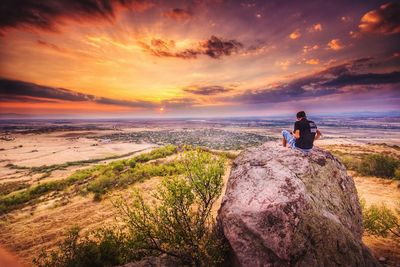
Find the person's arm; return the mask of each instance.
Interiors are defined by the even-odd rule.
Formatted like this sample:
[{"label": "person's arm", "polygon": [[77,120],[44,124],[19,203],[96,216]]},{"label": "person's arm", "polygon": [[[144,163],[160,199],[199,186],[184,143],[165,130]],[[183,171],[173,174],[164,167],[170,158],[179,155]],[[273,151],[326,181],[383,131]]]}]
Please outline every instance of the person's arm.
[{"label": "person's arm", "polygon": [[297,139],[301,138],[300,137],[300,130],[296,130],[293,132],[293,136]]},{"label": "person's arm", "polygon": [[318,130],[320,129],[317,129],[315,138],[314,139],[314,140],[318,140],[322,135],[322,133]]},{"label": "person's arm", "polygon": [[301,138],[300,137],[300,126],[298,120],[296,123],[295,121],[294,127],[294,131],[293,129],[292,135],[297,139]]}]

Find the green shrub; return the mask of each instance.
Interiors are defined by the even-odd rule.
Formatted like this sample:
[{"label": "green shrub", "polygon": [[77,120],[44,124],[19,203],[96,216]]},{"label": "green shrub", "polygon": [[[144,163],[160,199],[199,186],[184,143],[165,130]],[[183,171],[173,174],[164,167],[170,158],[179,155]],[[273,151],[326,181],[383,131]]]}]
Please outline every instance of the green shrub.
[{"label": "green shrub", "polygon": [[13,181],[9,182],[0,183],[0,196],[6,195],[14,191],[16,191],[29,187],[29,184],[25,182]]},{"label": "green shrub", "polygon": [[181,173],[182,171],[180,163],[175,161],[170,162],[161,164],[157,163],[137,163],[134,168],[129,169],[123,173],[117,174],[106,169],[103,169],[100,175],[96,176],[88,184],[86,190],[98,194],[104,194],[112,188],[125,187],[133,183],[138,181],[142,181],[149,178],[157,176],[167,176]]},{"label": "green shrub", "polygon": [[163,158],[167,156],[171,155],[177,152],[177,147],[173,145],[166,145],[166,146],[159,148],[153,150],[148,153],[141,154],[135,157],[134,156],[135,162],[141,162],[141,163],[149,161],[154,159]]},{"label": "green shrub", "polygon": [[352,156],[348,155],[344,155],[340,157],[340,158],[342,162],[346,167],[347,169],[357,171],[361,162],[361,160]]},{"label": "green shrub", "polygon": [[396,211],[397,215],[390,209],[383,204],[379,205],[371,205],[370,207],[366,207],[365,200],[361,200],[361,204],[363,216],[363,224],[365,231],[369,234],[384,237],[391,235],[396,241],[400,242],[400,221],[399,217],[400,213],[400,201],[398,204],[398,208]]},{"label": "green shrub", "polygon": [[364,157],[359,166],[358,171],[363,175],[370,175],[374,176],[391,178],[395,177],[395,170],[399,165],[399,161],[392,157],[385,155],[375,154],[371,154],[373,155],[368,155]]},{"label": "green shrub", "polygon": [[124,161],[119,161],[115,163],[114,163],[112,168],[113,168],[114,171],[118,173],[119,172],[123,171],[125,167]]},{"label": "green shrub", "polygon": [[96,168],[91,168],[79,170],[75,171],[74,173],[67,178],[69,184],[72,184],[78,181],[82,181],[86,179],[90,178],[95,170],[96,169],[98,169],[98,167]]},{"label": "green shrub", "polygon": [[67,237],[63,242],[59,244],[57,251],[53,251],[49,253],[42,251],[40,255],[32,261],[37,267],[59,267],[63,266],[74,267],[83,267],[90,266],[94,267],[113,266],[121,264],[131,259],[129,255],[129,250],[127,245],[126,236],[122,233],[115,230],[107,229],[99,229],[82,237],[80,235],[80,230],[78,227],[74,227],[69,230]]},{"label": "green shrub", "polygon": [[391,156],[378,154],[363,154],[355,156],[338,151],[333,151],[333,154],[338,157],[347,169],[355,171],[361,175],[370,176],[374,176],[386,178],[400,179],[400,160],[397,159]]},{"label": "green shrub", "polygon": [[[134,192],[132,199],[126,200],[120,198],[113,202],[118,209],[121,218],[122,228],[97,230],[91,234],[80,237],[78,228],[71,229],[65,241],[59,245],[57,250],[50,252],[43,252],[34,260],[34,264],[40,267],[45,266],[53,267],[57,266],[114,266],[141,259],[146,256],[157,256],[165,254],[180,261],[181,265],[194,266],[220,266],[224,260],[227,246],[223,234],[215,225],[215,221],[211,215],[211,210],[222,190],[225,159],[200,150],[185,152],[180,168],[184,175],[165,178],[155,194],[158,201],[156,206],[146,203],[138,191]],[[157,173],[162,171],[169,172],[164,169],[157,169]]]},{"label": "green shrub", "polygon": [[101,194],[105,193],[106,189],[111,188],[115,183],[115,178],[109,175],[101,175],[89,183],[87,187],[88,191],[96,193]]},{"label": "green shrub", "polygon": [[52,191],[58,191],[64,189],[66,185],[65,181],[49,181],[51,182],[42,183],[35,186],[29,188],[23,191],[12,193],[9,194],[0,198],[0,214],[7,212],[31,200],[36,199],[45,194]]},{"label": "green shrub", "polygon": [[139,192],[135,190],[131,201],[120,199],[115,203],[128,227],[130,237],[138,250],[145,251],[150,254],[166,254],[180,260],[183,265],[198,266],[218,266],[224,260],[225,244],[221,234],[216,227],[210,212],[222,189],[225,158],[221,157],[217,158],[209,153],[199,150],[185,152],[182,165],[184,172],[184,177],[179,176],[169,177],[164,179],[155,196],[159,204],[155,206],[147,204]]},{"label": "green shrub", "polygon": [[399,179],[400,181],[400,167],[397,167],[395,171],[394,176],[395,179]]}]

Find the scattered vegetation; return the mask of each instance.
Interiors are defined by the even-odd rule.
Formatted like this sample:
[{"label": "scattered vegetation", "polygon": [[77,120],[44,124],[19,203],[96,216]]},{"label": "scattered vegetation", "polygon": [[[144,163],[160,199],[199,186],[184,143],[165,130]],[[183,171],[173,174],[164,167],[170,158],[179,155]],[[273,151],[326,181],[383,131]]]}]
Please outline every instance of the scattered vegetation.
[{"label": "scattered vegetation", "polygon": [[179,146],[190,145],[222,150],[240,150],[249,147],[262,144],[267,141],[276,140],[276,137],[262,135],[254,133],[237,131],[231,131],[214,128],[204,128],[200,129],[175,129],[148,131],[150,130],[125,133],[116,133],[103,136],[100,138],[113,140],[135,142],[135,143],[144,142],[158,144],[171,144]]},{"label": "scattered vegetation", "polygon": [[349,170],[355,171],[361,175],[368,176],[374,176],[393,179],[400,179],[400,160],[394,156],[388,155],[371,153],[355,154],[346,153],[338,151],[332,151],[343,163]]},{"label": "scattered vegetation", "polygon": [[381,177],[392,178],[396,178],[400,179],[400,177],[396,177],[396,169],[398,170],[400,167],[400,161],[390,156],[378,154],[372,154],[364,157],[358,167],[358,172],[363,175],[369,175]]},{"label": "scattered vegetation", "polygon": [[14,192],[0,198],[0,214],[10,211],[31,200],[35,200],[41,196],[51,191],[59,191],[65,188],[66,184],[66,181],[51,181],[34,186],[22,191]]},{"label": "scattered vegetation", "polygon": [[25,188],[29,187],[29,184],[25,182],[15,181],[11,181],[13,182],[8,182],[0,183],[0,196],[3,196],[8,194],[14,191],[20,190]]},{"label": "scattered vegetation", "polygon": [[100,195],[105,193],[109,189],[113,187],[125,186],[134,182],[158,175],[163,176],[176,173],[177,169],[173,163],[167,164],[161,164],[151,163],[143,164],[148,161],[165,157],[173,154],[177,152],[177,147],[168,144],[167,146],[155,149],[148,153],[141,154],[136,156],[131,159],[112,162],[108,164],[100,165],[77,171],[66,179],[41,183],[18,192],[13,192],[0,197],[0,214],[13,210],[30,201],[35,200],[48,193],[54,191],[60,191],[71,185],[77,184],[85,191],[101,194],[94,197],[99,200]]},{"label": "scattered vegetation", "polygon": [[220,266],[227,250],[224,237],[218,229],[211,213],[212,208],[222,190],[225,165],[225,158],[198,149],[186,151],[180,164],[184,174],[165,177],[154,195],[156,204],[146,203],[141,193],[135,190],[130,199],[118,198],[113,202],[117,209],[122,223],[122,228],[109,230],[98,230],[92,234],[79,238],[79,229],[73,228],[64,242],[60,244],[58,250],[48,253],[44,252],[33,262],[39,266],[112,266],[142,259],[148,256],[157,256],[164,255],[178,262],[178,265],[199,266]]},{"label": "scattered vegetation", "polygon": [[127,169],[125,165],[116,165],[117,168],[107,168],[99,171],[98,173],[94,174],[96,176],[88,184],[86,188],[87,191],[97,194],[96,198],[105,193],[110,189],[120,187],[125,187],[135,182],[142,181],[151,177],[160,176],[166,176],[180,173],[180,164],[176,161],[172,161],[172,162],[160,164],[158,163],[149,163],[145,164],[139,163],[132,167],[128,167]]},{"label": "scattered vegetation", "polygon": [[139,151],[133,151],[135,152],[131,152],[121,155],[116,155],[102,158],[86,160],[76,161],[67,162],[60,164],[47,165],[43,165],[38,167],[28,167],[11,164],[7,164],[6,167],[14,169],[28,169],[33,173],[50,173],[53,171],[58,170],[62,170],[72,166],[79,166],[89,164],[96,163],[107,160],[111,160],[130,156],[137,153]]},{"label": "scattered vegetation", "polygon": [[396,205],[398,206],[395,212],[390,209],[384,204],[378,205],[373,205],[366,207],[365,200],[360,200],[363,214],[363,222],[365,231],[369,234],[372,235],[384,237],[391,237],[400,244],[400,202]]},{"label": "scattered vegetation", "polygon": [[34,266],[43,267],[59,267],[63,266],[78,267],[93,266],[91,267],[104,266],[114,266],[122,264],[130,259],[131,259],[128,243],[127,236],[121,232],[105,228],[94,231],[84,236],[80,236],[80,228],[76,226],[69,230],[66,239],[61,243],[59,243],[59,250],[48,254],[44,251],[42,251],[38,258],[33,259]]}]

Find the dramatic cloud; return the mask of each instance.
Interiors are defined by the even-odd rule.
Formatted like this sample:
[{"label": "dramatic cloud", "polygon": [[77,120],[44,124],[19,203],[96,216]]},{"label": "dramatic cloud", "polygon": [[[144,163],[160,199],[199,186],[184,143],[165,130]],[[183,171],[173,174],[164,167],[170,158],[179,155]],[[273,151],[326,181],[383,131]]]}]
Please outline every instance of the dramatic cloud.
[{"label": "dramatic cloud", "polygon": [[110,20],[115,17],[115,12],[118,6],[135,9],[139,12],[151,7],[153,4],[145,0],[70,0],[66,1],[60,0],[45,1],[29,0],[2,0],[0,6],[0,28],[27,26],[35,27],[48,30],[54,30],[55,26],[61,22],[63,18],[73,19],[79,21],[93,19],[101,19]]},{"label": "dramatic cloud", "polygon": [[385,84],[400,83],[400,71],[395,71],[393,72],[380,74],[376,73],[357,74],[351,73],[341,75],[330,81],[326,82],[322,84],[323,86],[334,87],[339,87],[351,85],[370,85]]},{"label": "dramatic cloud", "polygon": [[81,102],[85,101],[94,102],[99,104],[103,104],[121,106],[129,107],[152,108],[159,106],[155,103],[144,101],[129,101],[107,98],[94,96],[94,95],[85,94],[62,88],[57,88],[39,85],[32,83],[6,79],[0,79],[0,95],[1,101],[7,102],[16,100],[24,102],[48,102],[53,100],[58,101],[64,101]]},{"label": "dramatic cloud", "polygon": [[378,9],[370,11],[363,16],[360,23],[359,28],[361,32],[387,34],[391,34],[400,33],[400,3],[386,3],[388,4],[381,5]]},{"label": "dramatic cloud", "polygon": [[[344,88],[357,85],[370,86],[376,90],[375,85],[392,84],[396,84],[400,83],[400,72],[396,71],[388,73],[359,73],[360,70],[364,70],[371,65],[371,58],[364,58],[344,64],[332,67],[318,73],[300,78],[287,83],[256,90],[248,90],[243,93],[228,97],[223,99],[227,101],[238,102],[248,104],[253,104],[276,103],[318,97],[336,94],[340,94],[345,92]],[[359,90],[364,90],[364,88],[359,88]]]},{"label": "dramatic cloud", "polygon": [[235,40],[225,40],[225,41],[218,38],[219,37],[212,36],[210,39],[205,41],[200,44],[201,48],[204,50],[204,54],[205,54],[213,58],[219,58],[222,56],[228,56],[236,52],[244,46],[239,42]]},{"label": "dramatic cloud", "polygon": [[190,86],[192,87],[184,88],[183,91],[193,94],[202,95],[207,95],[205,96],[211,95],[215,95],[232,91],[232,90],[233,89],[220,86],[200,86],[202,87],[196,86]]},{"label": "dramatic cloud", "polygon": [[[0,100],[1,112],[46,113],[56,112],[77,113],[81,110],[105,115],[109,112],[151,115],[160,115],[159,108],[165,108],[163,115],[172,116],[172,109],[176,108],[174,115],[199,114],[222,115],[233,109],[238,114],[257,115],[259,109],[278,113],[277,107],[284,102],[288,106],[301,105],[302,101],[317,102],[333,101],[330,105],[349,103],[349,109],[356,111],[361,109],[380,110],[392,109],[394,105],[378,99],[383,92],[393,96],[393,103],[398,99],[400,84],[394,83],[400,70],[399,29],[399,1],[337,1],[333,4],[322,0],[309,2],[270,0],[247,0],[237,1],[215,0],[178,0],[172,1],[150,0],[0,0],[0,76],[1,84]],[[263,103],[279,103],[275,105],[264,105],[242,108],[241,104],[258,102]],[[365,93],[375,98],[373,103],[363,99]],[[4,87],[5,79],[14,80]],[[362,57],[374,57],[357,61],[351,61]],[[330,109],[321,105],[318,110]]]},{"label": "dramatic cloud", "polygon": [[142,42],[139,43],[145,50],[155,56],[162,57],[173,57],[186,59],[195,58],[200,55],[206,55],[217,60],[223,56],[228,56],[239,51],[243,46],[241,43],[235,40],[224,40],[215,36],[211,36],[208,40],[199,42],[192,47],[181,50],[178,50],[173,40],[152,39],[151,43],[149,44]]},{"label": "dramatic cloud", "polygon": [[166,12],[163,13],[163,16],[168,18],[176,20],[181,21],[187,20],[193,17],[193,16],[192,12],[183,9],[177,8],[175,8],[170,11]]}]

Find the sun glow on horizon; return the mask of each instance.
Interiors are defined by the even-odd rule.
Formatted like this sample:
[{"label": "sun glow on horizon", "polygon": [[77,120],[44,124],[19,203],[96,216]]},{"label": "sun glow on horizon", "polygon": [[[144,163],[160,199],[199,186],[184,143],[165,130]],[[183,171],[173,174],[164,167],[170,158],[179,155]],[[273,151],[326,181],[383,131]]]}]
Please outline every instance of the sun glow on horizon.
[{"label": "sun glow on horizon", "polygon": [[[106,10],[100,0],[88,9],[75,10],[81,8],[68,1],[54,0],[35,8],[22,1],[17,12],[10,4],[10,12],[5,13],[6,18],[0,22],[0,105],[3,113],[19,113],[24,114],[64,110],[68,113],[77,113],[78,109],[86,111],[133,113],[155,115],[168,111],[168,114],[205,114],[214,115],[230,113],[258,115],[259,110],[273,110],[278,103],[284,106],[314,102],[321,103],[321,110],[335,107],[332,97],[344,95],[351,101],[353,110],[366,109],[385,110],[399,108],[400,98],[398,87],[400,72],[399,41],[400,27],[399,22],[388,15],[400,11],[399,4],[394,2],[381,5],[367,1],[362,5],[340,0],[334,8],[325,1],[316,2],[311,5],[288,2],[283,6],[275,4],[278,0],[236,4],[225,1],[215,1],[206,4],[201,1],[128,1],[124,5],[110,0],[110,7]],[[42,23],[22,19],[26,14],[43,18]],[[386,98],[378,100],[382,92]]]}]

